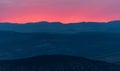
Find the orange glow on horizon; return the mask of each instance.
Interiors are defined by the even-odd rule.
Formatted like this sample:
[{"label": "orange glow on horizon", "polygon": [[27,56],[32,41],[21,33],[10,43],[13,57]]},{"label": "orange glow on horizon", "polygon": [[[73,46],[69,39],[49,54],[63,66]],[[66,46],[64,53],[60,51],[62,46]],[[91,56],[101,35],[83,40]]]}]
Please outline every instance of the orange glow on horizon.
[{"label": "orange glow on horizon", "polygon": [[105,22],[113,20],[117,20],[120,19],[120,0],[56,0],[52,1],[48,0],[0,0],[0,22],[6,22],[19,23],[36,22],[44,21],[53,22],[71,23],[76,22]]},{"label": "orange glow on horizon", "polygon": [[31,17],[27,16],[29,17],[19,18],[15,18],[11,19],[13,18],[7,19],[7,21],[0,21],[2,22],[6,22],[15,23],[19,23],[23,24],[31,22],[39,22],[43,21],[52,22],[60,22],[65,24],[69,23],[82,22],[107,22],[112,20],[111,18],[111,20],[104,18],[101,19],[97,18],[99,19],[95,18],[97,19],[87,18],[78,18],[80,17],[76,18],[64,18],[66,17],[62,18],[58,17],[59,18],[55,17],[57,18],[52,17],[54,18],[47,17],[49,18],[45,18],[35,17],[37,16],[33,17]]}]

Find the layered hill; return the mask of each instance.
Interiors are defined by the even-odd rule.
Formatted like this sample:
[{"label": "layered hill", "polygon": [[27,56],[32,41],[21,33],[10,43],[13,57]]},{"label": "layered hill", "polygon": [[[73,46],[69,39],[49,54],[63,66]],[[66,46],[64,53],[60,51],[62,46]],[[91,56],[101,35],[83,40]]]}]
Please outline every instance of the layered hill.
[{"label": "layered hill", "polygon": [[1,60],[0,63],[0,71],[120,71],[120,65],[111,64],[106,62],[98,61],[91,60],[84,58],[72,56],[62,55],[42,55],[44,56],[39,56],[27,58],[14,60]]},{"label": "layered hill", "polygon": [[112,21],[110,22],[87,22],[75,23],[63,24],[59,22],[41,22],[33,23],[19,24],[5,23],[1,23],[0,26],[0,59],[14,59],[25,58],[31,56],[41,55],[48,54],[62,54],[78,56],[84,57],[96,60],[101,60],[109,62],[118,63],[120,62],[120,27],[120,21]]},{"label": "layered hill", "polygon": [[111,62],[115,63],[120,61],[120,43],[119,45],[120,39],[120,34],[118,33],[112,33],[94,32],[82,32],[74,34],[68,34],[44,33],[22,33],[7,31],[1,31],[0,34],[0,59],[14,59],[25,58],[31,56],[41,55],[48,54],[64,54],[68,55],[79,56],[88,58],[96,60],[101,60],[109,62]]},{"label": "layered hill", "polygon": [[33,32],[37,32],[52,33],[70,33],[85,32],[91,31],[100,32],[120,32],[119,29],[120,31],[120,21],[118,20],[114,21],[106,22],[88,22],[72,23],[65,24],[58,22],[44,22],[46,21],[42,22],[28,23],[23,24],[7,23],[0,23],[0,30],[7,31],[12,31],[21,32],[26,32],[26,33],[30,32],[28,33]]}]

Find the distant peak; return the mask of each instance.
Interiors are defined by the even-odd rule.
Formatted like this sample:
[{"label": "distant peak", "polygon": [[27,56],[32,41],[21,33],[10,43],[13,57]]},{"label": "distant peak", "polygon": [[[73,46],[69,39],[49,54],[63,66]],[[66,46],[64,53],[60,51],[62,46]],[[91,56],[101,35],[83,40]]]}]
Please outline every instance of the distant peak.
[{"label": "distant peak", "polygon": [[0,24],[99,24],[112,23],[120,23],[120,20],[112,20],[114,21],[102,22],[84,22],[86,21],[82,22],[73,22],[67,23],[57,22],[53,22],[45,21],[33,22],[21,23],[17,23],[5,22],[0,22]]},{"label": "distant peak", "polygon": [[115,21],[110,21],[107,23],[118,23],[119,22],[120,24],[120,20],[113,20]]}]

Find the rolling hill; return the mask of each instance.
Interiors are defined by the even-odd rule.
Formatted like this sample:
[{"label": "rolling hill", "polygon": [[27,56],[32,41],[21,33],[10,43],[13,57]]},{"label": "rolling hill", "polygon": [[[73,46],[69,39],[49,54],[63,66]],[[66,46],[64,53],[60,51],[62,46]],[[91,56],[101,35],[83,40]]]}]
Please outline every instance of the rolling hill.
[{"label": "rolling hill", "polygon": [[85,22],[71,23],[65,24],[58,22],[49,22],[43,21],[43,22],[27,23],[23,24],[7,23],[0,23],[0,30],[5,31],[14,31],[19,32],[32,33],[36,32],[47,33],[72,33],[85,32],[89,32],[87,31],[93,32],[91,31],[98,32],[115,32],[119,33],[118,32],[120,33],[119,29],[120,30],[119,26],[120,28],[120,20],[114,20],[116,21],[104,22]]},{"label": "rolling hill", "polygon": [[120,43],[119,45],[120,39],[120,34],[118,33],[112,33],[94,32],[82,32],[74,34],[68,34],[44,33],[22,33],[7,31],[1,31],[0,34],[1,34],[0,37],[0,59],[15,59],[24,58],[32,56],[40,55],[51,54],[61,54],[77,56],[85,57],[91,59],[95,60],[99,60],[116,63],[120,61],[120,57],[119,59],[120,53]]},{"label": "rolling hill", "polygon": [[90,60],[85,58],[72,56],[62,55],[44,55],[40,56],[32,57],[22,59],[12,60],[1,60],[0,63],[0,71],[120,71],[120,65],[111,64],[106,62],[98,61]]}]

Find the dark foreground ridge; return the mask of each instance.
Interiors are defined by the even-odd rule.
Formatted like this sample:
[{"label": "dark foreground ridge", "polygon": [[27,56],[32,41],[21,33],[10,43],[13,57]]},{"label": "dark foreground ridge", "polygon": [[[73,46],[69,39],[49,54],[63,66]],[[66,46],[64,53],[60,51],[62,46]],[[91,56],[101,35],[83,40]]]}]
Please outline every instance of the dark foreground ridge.
[{"label": "dark foreground ridge", "polygon": [[89,60],[89,59],[78,57],[63,55],[46,55],[42,56],[34,57],[24,59],[12,60],[1,60],[0,63],[0,71],[120,71],[120,66],[118,65],[108,63],[100,61]]}]

